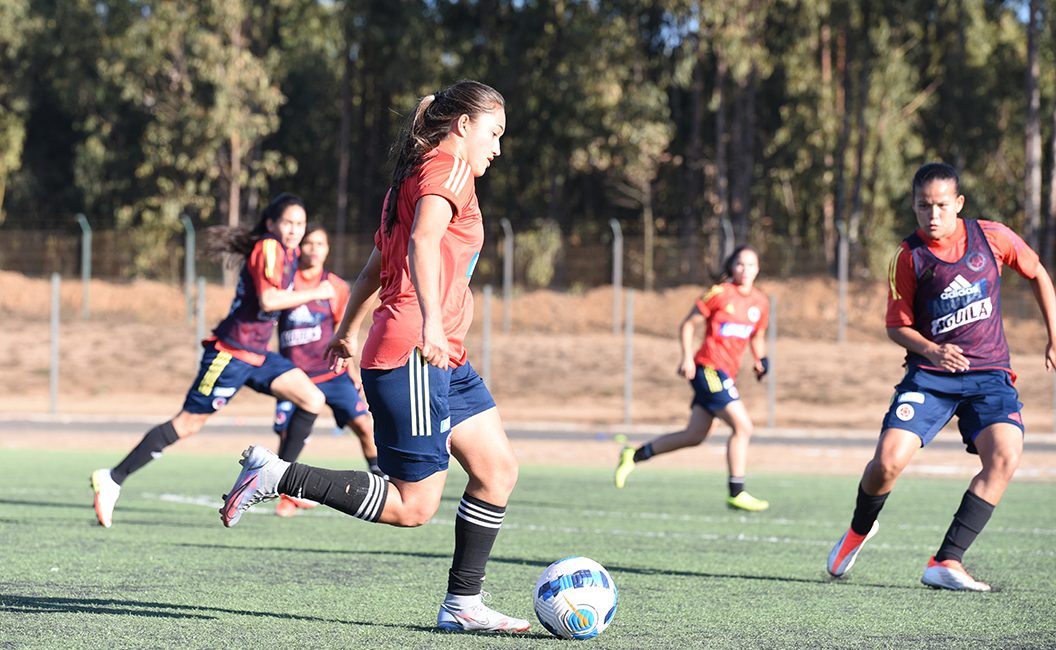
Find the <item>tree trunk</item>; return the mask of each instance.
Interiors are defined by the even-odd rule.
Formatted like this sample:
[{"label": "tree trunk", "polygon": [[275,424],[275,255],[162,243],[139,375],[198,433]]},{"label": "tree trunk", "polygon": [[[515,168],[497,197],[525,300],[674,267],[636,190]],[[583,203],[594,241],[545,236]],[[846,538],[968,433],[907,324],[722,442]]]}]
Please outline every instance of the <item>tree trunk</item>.
[{"label": "tree trunk", "polygon": [[[870,60],[872,56],[868,30],[870,24],[869,3],[863,3],[863,13],[860,37],[862,50],[857,91],[855,162],[854,178],[847,234],[851,246],[857,248],[861,240],[862,187],[864,172],[864,156],[869,136],[869,126],[866,122],[865,115],[869,99]],[[858,251],[852,251],[852,259],[859,259]]]},{"label": "tree trunk", "polygon": [[1053,123],[1053,132],[1051,148],[1051,155],[1052,165],[1050,169],[1050,175],[1048,205],[1048,216],[1045,230],[1046,236],[1044,250],[1042,254],[1043,262],[1047,269],[1052,270],[1056,264],[1056,106],[1054,106],[1052,115]]},{"label": "tree trunk", "polygon": [[335,214],[334,251],[333,269],[338,276],[345,277],[345,261],[347,245],[346,238],[348,211],[348,183],[350,158],[351,98],[352,92],[351,83],[353,62],[350,50],[351,44],[346,38],[341,85],[341,110],[338,140],[338,161]]},{"label": "tree trunk", "polygon": [[701,208],[701,189],[704,181],[702,171],[703,127],[705,98],[703,48],[700,47],[699,39],[695,39],[694,44],[696,60],[694,64],[692,81],[690,89],[690,137],[685,153],[685,196],[679,230],[680,252],[680,272],[684,277],[696,281],[700,256],[699,245],[699,223],[698,218]]},{"label": "tree trunk", "polygon": [[847,25],[842,25],[837,36],[837,69],[840,75],[840,82],[837,88],[837,114],[840,120],[836,149],[834,156],[836,169],[835,188],[834,221],[836,228],[836,238],[837,250],[832,253],[839,267],[838,253],[840,241],[847,236],[845,182],[845,162],[850,130],[850,114],[845,103],[851,87],[850,68],[847,58]]},{"label": "tree trunk", "polygon": [[1041,160],[1040,111],[1040,89],[1039,85],[1040,69],[1038,51],[1038,45],[1041,19],[1040,0],[1030,0],[1029,7],[1026,87],[1028,102],[1028,112],[1026,124],[1025,191],[1024,211],[1025,217],[1024,240],[1037,251],[1040,247]]},{"label": "tree trunk", "polygon": [[719,224],[719,245],[720,259],[716,261],[720,264],[734,249],[732,228],[729,215],[729,184],[727,158],[727,141],[725,85],[727,74],[727,65],[721,53],[717,52],[714,95],[715,111],[715,177],[717,205],[717,213]]},{"label": "tree trunk", "polygon": [[651,185],[647,180],[640,188],[642,203],[643,235],[643,278],[645,291],[652,291],[655,286],[654,252],[655,244],[655,221],[653,211],[652,190]]},{"label": "tree trunk", "polygon": [[[241,165],[241,150],[240,135],[237,131],[233,131],[230,136],[230,174],[228,200],[228,226],[233,228],[240,226],[240,187]],[[232,287],[236,280],[237,270],[229,265],[225,265],[223,274],[225,287]]]},{"label": "tree trunk", "polygon": [[[831,266],[835,262],[834,253],[836,245],[835,228],[835,202],[833,189],[834,169],[834,152],[828,148],[828,138],[826,138],[826,149],[823,156],[824,170],[822,176],[823,187],[821,237],[826,264]],[[820,35],[820,63],[822,108],[824,112],[821,122],[826,125],[836,114],[836,108],[832,101],[832,47],[830,26],[826,23],[821,26]]]}]

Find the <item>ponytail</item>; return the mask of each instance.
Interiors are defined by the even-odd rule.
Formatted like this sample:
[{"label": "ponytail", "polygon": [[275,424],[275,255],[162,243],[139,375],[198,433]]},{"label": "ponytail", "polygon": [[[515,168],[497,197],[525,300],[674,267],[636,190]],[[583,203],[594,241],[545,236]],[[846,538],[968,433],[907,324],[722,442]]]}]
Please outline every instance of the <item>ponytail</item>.
[{"label": "ponytail", "polygon": [[303,200],[296,195],[286,191],[275,196],[262,211],[257,223],[251,228],[243,225],[233,227],[227,226],[214,226],[207,229],[206,251],[208,256],[217,260],[226,254],[233,255],[228,264],[235,266],[241,263],[250,253],[255,245],[268,232],[267,221],[278,221],[288,208],[294,205],[305,208]]}]

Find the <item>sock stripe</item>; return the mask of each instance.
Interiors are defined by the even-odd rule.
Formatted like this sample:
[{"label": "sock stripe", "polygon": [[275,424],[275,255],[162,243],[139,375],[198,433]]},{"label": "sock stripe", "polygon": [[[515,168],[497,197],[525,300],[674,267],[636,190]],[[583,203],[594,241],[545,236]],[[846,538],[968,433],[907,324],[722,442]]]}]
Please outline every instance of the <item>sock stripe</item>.
[{"label": "sock stripe", "polygon": [[505,512],[499,512],[491,511],[462,499],[459,505],[457,516],[470,523],[484,527],[497,529],[500,528],[504,520]]},{"label": "sock stripe", "polygon": [[379,477],[372,474],[368,474],[369,479],[366,497],[356,512],[354,516],[367,521],[376,521],[380,516],[380,512],[383,506],[384,498],[387,493],[387,483]]}]

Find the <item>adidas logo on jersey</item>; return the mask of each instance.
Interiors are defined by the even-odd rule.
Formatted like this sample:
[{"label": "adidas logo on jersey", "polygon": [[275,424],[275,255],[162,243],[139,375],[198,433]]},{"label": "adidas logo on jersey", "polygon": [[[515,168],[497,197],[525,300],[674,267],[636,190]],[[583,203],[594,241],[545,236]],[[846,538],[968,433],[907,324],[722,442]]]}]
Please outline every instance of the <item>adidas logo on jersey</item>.
[{"label": "adidas logo on jersey", "polygon": [[943,301],[968,296],[974,294],[982,295],[978,284],[972,284],[961,275],[959,273],[944,290],[940,297]]}]

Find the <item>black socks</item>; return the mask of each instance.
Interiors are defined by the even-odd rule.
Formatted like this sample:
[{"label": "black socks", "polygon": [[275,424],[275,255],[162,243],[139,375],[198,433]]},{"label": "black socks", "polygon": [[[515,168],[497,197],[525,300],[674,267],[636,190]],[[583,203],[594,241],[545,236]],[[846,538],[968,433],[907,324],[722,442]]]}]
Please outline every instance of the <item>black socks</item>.
[{"label": "black socks", "polygon": [[176,442],[179,438],[170,420],[149,430],[138,444],[118,465],[111,469],[111,479],[120,486],[128,475],[138,470],[156,458],[160,456],[164,448]]},{"label": "black socks", "polygon": [[954,515],[953,520],[939,549],[935,556],[936,561],[940,562],[950,559],[960,562],[965,552],[985,526],[993,513],[995,506],[985,501],[970,491],[965,491],[960,506]]},{"label": "black socks", "polygon": [[652,443],[646,443],[635,451],[633,459],[635,462],[639,462],[650,459],[654,454],[652,446]]},{"label": "black socks", "polygon": [[868,534],[877,518],[886,500],[890,493],[873,496],[865,493],[859,482],[856,504],[850,527],[852,531],[859,535],[864,535]]},{"label": "black socks", "polygon": [[293,462],[278,483],[277,492],[295,497],[313,500],[350,515],[369,522],[377,522],[381,515],[387,498],[389,482],[382,478],[368,472],[349,470],[340,471],[313,467]]},{"label": "black socks", "polygon": [[459,505],[455,525],[455,549],[451,568],[449,572],[448,594],[469,596],[481,593],[486,564],[503,521],[506,509],[488,503],[464,493]]},{"label": "black socks", "polygon": [[744,477],[737,477],[729,476],[728,481],[729,497],[734,498],[744,491],[745,481]]},{"label": "black socks", "polygon": [[317,415],[297,408],[291,414],[287,429],[282,436],[278,452],[278,456],[283,460],[290,462],[295,462],[303,450],[307,439],[310,435]]}]

